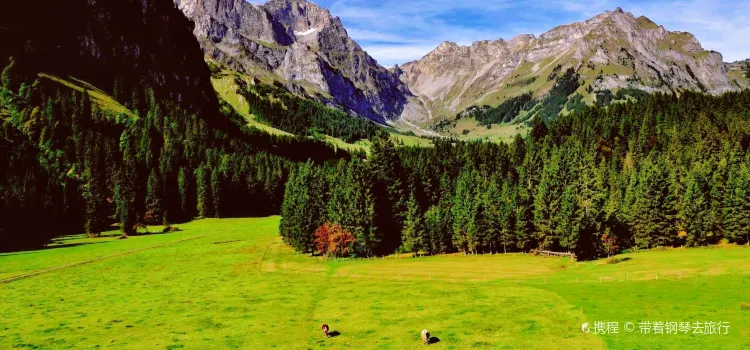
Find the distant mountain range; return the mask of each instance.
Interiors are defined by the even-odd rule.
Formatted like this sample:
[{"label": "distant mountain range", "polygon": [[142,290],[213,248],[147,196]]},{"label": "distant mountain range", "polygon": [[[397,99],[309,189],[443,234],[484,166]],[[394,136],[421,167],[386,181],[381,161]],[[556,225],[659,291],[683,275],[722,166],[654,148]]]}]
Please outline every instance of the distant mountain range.
[{"label": "distant mountain range", "polygon": [[692,33],[672,32],[644,17],[636,17],[620,9],[605,12],[589,20],[557,27],[539,36],[521,35],[509,40],[480,41],[466,47],[446,41],[422,59],[389,69],[382,67],[349,36],[338,17],[332,16],[329,11],[305,0],[272,0],[261,6],[248,3],[243,0],[174,0],[180,9],[195,22],[194,31],[207,57],[230,68],[268,82],[275,82],[302,96],[315,99],[378,122],[398,125],[418,130],[460,113],[473,106],[498,106],[514,98],[529,96],[535,101],[543,99],[563,78],[570,81],[563,97],[575,96],[589,104],[595,103],[598,96],[621,89],[629,89],[650,92],[679,92],[688,90],[716,94],[748,88],[750,83],[743,71],[744,63],[725,64],[720,53],[704,50]]},{"label": "distant mountain range", "polygon": [[718,94],[739,89],[738,85],[747,88],[747,80],[736,83],[728,76],[728,68],[719,53],[704,50],[692,34],[684,32],[670,32],[645,17],[636,17],[619,9],[612,12],[608,11],[586,21],[557,27],[539,36],[521,35],[510,40],[480,41],[466,48],[447,41],[418,61],[404,64],[402,77],[411,91],[419,96],[435,117],[450,115],[476,104],[496,105],[511,97],[530,92],[536,97],[544,96],[554,85],[557,77],[572,68],[581,80],[576,91],[592,101],[598,91],[626,88],[633,88],[649,92],[676,92],[687,90]]}]

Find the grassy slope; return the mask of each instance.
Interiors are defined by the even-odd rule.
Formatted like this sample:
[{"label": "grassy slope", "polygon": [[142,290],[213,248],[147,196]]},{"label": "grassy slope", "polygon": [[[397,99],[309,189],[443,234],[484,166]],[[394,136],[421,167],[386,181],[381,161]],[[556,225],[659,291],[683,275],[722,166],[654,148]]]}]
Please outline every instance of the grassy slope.
[{"label": "grassy slope", "polygon": [[431,140],[417,136],[407,135],[396,133],[391,133],[391,140],[404,145],[405,146],[433,147],[434,146]]},{"label": "grassy slope", "polygon": [[224,100],[235,109],[235,111],[245,118],[249,125],[272,134],[281,135],[292,135],[289,133],[284,131],[262,123],[258,121],[256,116],[250,114],[244,98],[236,92],[236,85],[234,82],[235,76],[231,74],[227,74],[220,78],[212,77],[211,81],[220,98]]},{"label": "grassy slope", "polygon": [[41,73],[38,75],[42,78],[50,80],[72,89],[82,92],[87,88],[93,102],[103,110],[116,114],[122,114],[134,118],[138,117],[135,114],[103,91],[95,87],[90,84],[72,77],[65,79],[52,75]]},{"label": "grassy slope", "polygon": [[[250,114],[243,97],[237,94],[234,81],[236,74],[225,70],[224,76],[219,78],[215,77],[212,78],[212,83],[220,98],[224,100],[228,103],[241,115],[247,120],[249,125],[265,131],[272,134],[287,135],[292,135],[287,132],[262,123],[257,120],[256,116]],[[333,146],[350,151],[362,151],[369,152],[369,141],[360,141],[353,143],[348,143],[338,138],[325,135],[326,140]],[[397,140],[402,140],[405,145],[413,145],[428,146],[432,144],[429,140],[413,136],[408,136],[392,133],[392,139]]]},{"label": "grassy slope", "polygon": [[[750,301],[750,249],[742,247],[646,252],[628,255],[630,260],[608,266],[600,262],[572,263],[566,259],[536,257],[517,254],[469,257],[454,255],[414,259],[389,258],[351,261],[328,261],[295,254],[277,236],[278,217],[261,219],[205,220],[183,225],[184,233],[136,237],[125,240],[75,238],[63,243],[98,243],[0,256],[0,266],[6,275],[33,263],[36,269],[129,249],[235,227],[237,229],[0,285],[4,302],[0,304],[0,347],[35,346],[50,348],[85,348],[103,346],[115,348],[384,348],[421,348],[418,331],[427,327],[438,339],[437,348],[467,348],[471,347],[569,349],[630,348],[716,348],[737,349],[750,346],[750,331],[746,327],[749,314],[739,304]],[[732,325],[729,336],[620,334],[616,335],[581,334],[580,323],[600,321],[634,322],[643,321],[726,321]],[[326,322],[342,335],[326,340],[321,337],[319,325]]]},{"label": "grassy slope", "polygon": [[[495,142],[512,142],[516,134],[520,134],[524,137],[528,132],[528,127],[522,124],[511,124],[493,125],[489,129],[485,126],[479,125],[477,121],[473,119],[464,118],[456,121],[456,126],[447,130],[447,134],[462,140],[487,140]],[[470,132],[464,135],[463,130],[467,130]]]},{"label": "grassy slope", "polygon": [[746,78],[744,71],[740,70],[731,70],[728,72],[728,76],[730,83],[736,84],[737,87],[744,89],[750,88],[750,79]]}]

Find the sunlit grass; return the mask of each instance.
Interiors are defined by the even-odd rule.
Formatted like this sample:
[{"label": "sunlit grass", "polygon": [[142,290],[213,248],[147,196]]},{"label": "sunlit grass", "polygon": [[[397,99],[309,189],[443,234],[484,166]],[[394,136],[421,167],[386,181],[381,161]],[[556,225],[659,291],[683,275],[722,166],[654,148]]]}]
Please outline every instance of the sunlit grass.
[{"label": "sunlit grass", "polygon": [[[12,254],[0,255],[0,267],[5,275],[44,268],[202,235],[211,235],[51,272],[1,285],[0,347],[83,348],[97,347],[130,348],[330,348],[422,348],[418,332],[427,327],[439,341],[430,347],[445,348],[577,349],[622,348],[712,348],[739,349],[748,347],[748,313],[740,304],[750,302],[750,249],[738,246],[642,252],[619,256],[619,263],[572,262],[568,259],[517,254],[474,256],[454,255],[414,258],[402,256],[356,260],[331,260],[295,253],[278,237],[278,217],[257,219],[202,220],[180,226],[183,232],[115,240],[115,234],[102,238],[68,237],[61,244],[86,243],[81,245]],[[584,321],[638,322],[643,321],[725,321],[733,325],[728,336],[681,335],[677,336],[630,334],[608,335],[583,334],[579,329]],[[325,322],[341,335],[326,340],[318,327]]]},{"label": "sunlit grass", "polygon": [[62,85],[80,92],[87,90],[93,103],[103,110],[107,111],[114,114],[121,114],[133,118],[138,118],[135,114],[110,96],[105,92],[97,88],[90,84],[72,77],[65,79],[53,75],[42,73],[38,76],[56,82]]}]

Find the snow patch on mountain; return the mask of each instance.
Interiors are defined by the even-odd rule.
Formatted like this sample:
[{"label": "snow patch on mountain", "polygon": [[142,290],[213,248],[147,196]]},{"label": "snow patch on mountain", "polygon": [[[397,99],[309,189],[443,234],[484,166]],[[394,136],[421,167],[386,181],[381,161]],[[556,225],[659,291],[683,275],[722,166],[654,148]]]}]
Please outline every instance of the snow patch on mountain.
[{"label": "snow patch on mountain", "polygon": [[302,32],[300,32],[294,31],[295,36],[306,36],[311,34],[321,29],[319,28],[312,28],[306,31]]}]

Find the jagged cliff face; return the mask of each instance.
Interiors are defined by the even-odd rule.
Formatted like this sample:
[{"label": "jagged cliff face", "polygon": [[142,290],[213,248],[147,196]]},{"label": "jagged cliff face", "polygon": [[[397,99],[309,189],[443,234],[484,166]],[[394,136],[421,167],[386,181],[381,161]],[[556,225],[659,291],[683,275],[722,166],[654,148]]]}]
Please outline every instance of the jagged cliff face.
[{"label": "jagged cliff face", "polygon": [[705,51],[692,34],[681,32],[670,32],[643,17],[638,18],[619,9],[613,12],[608,11],[586,21],[558,27],[537,38],[531,35],[522,35],[508,41],[502,40],[476,42],[467,48],[447,41],[420,60],[404,64],[401,78],[429,109],[435,119],[453,115],[472,105],[484,104],[497,105],[507,99],[531,91],[538,97],[543,96],[554,85],[555,77],[572,67],[584,81],[578,92],[592,100],[597,91],[630,87],[648,91],[676,92],[688,90],[717,94],[738,89],[738,85],[728,79],[729,67],[724,64],[720,53]]},{"label": "jagged cliff face", "polygon": [[225,64],[231,68],[252,75],[261,76],[270,72],[273,79],[279,81],[292,91],[319,99],[348,111],[382,123],[397,119],[406,110],[414,110],[409,105],[413,98],[403,83],[398,79],[397,74],[382,67],[350,38],[339,19],[330,15],[329,11],[304,0],[273,0],[261,6],[248,3],[243,0],[174,0],[177,5],[195,24],[194,32],[207,56]]},{"label": "jagged cliff face", "polygon": [[749,87],[750,81],[744,77],[740,63],[724,64],[721,54],[704,50],[692,34],[681,32],[670,32],[644,17],[636,17],[619,9],[605,12],[587,21],[557,27],[540,36],[522,35],[509,40],[479,41],[468,47],[446,42],[421,59],[391,70],[383,68],[350,38],[340,20],[325,9],[305,0],[272,0],[261,6],[241,0],[174,0],[177,5],[195,24],[194,32],[207,56],[238,71],[284,84],[288,89],[303,96],[311,97],[379,122],[395,124],[417,131],[445,117],[452,116],[474,105],[498,105],[512,97],[531,92],[540,99],[553,87],[558,77],[571,68],[580,76],[582,85],[576,92],[584,96],[586,102],[593,103],[598,92],[624,88],[633,88],[651,92],[678,92],[688,90],[717,94]]}]

